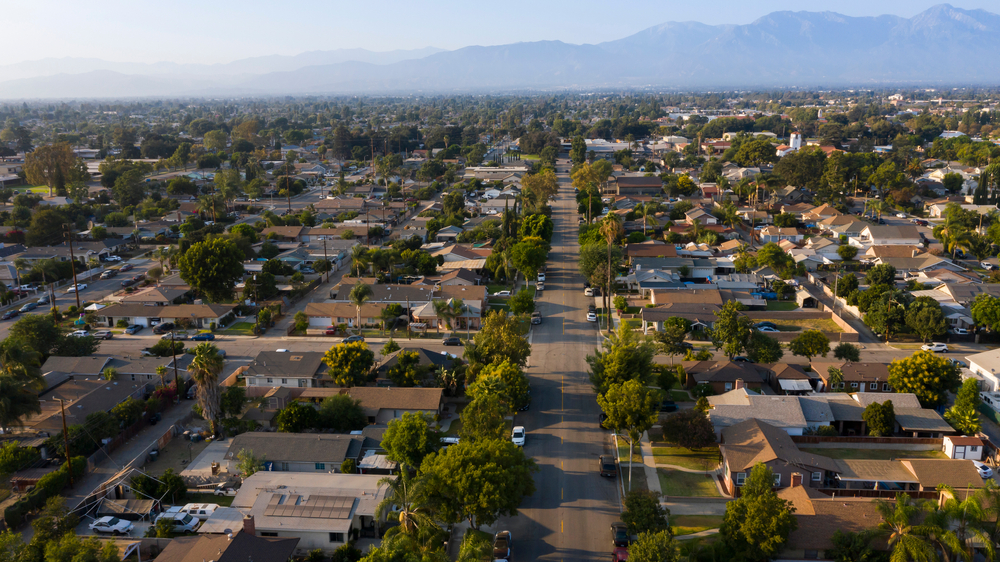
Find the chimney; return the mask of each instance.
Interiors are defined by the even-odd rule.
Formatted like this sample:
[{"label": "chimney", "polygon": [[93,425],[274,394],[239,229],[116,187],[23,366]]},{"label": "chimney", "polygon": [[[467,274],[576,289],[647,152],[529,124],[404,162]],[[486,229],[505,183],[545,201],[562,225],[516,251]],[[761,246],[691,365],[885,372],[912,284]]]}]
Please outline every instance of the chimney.
[{"label": "chimney", "polygon": [[252,536],[256,536],[254,515],[244,516],[243,523],[243,530],[247,535]]},{"label": "chimney", "polygon": [[790,487],[797,487],[802,485],[802,473],[796,472],[791,474],[791,482]]},{"label": "chimney", "polygon": [[744,380],[741,378],[739,378],[735,380],[734,390],[743,388],[744,384]]}]

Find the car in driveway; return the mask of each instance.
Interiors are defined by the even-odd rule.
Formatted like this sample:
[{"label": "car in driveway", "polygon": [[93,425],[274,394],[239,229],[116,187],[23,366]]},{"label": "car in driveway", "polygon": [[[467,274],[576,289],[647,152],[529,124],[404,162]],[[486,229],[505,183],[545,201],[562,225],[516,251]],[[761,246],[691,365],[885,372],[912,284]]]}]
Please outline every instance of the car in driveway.
[{"label": "car in driveway", "polygon": [[86,337],[90,335],[88,331],[86,330],[77,330],[72,332],[68,335],[71,337]]},{"label": "car in driveway", "polygon": [[988,262],[984,261],[983,260],[980,264],[982,268],[988,271],[991,271],[995,269],[998,269],[998,266]]},{"label": "car in driveway", "polygon": [[88,285],[84,283],[79,283],[77,284],[69,287],[66,292],[71,293],[84,290],[86,289]]},{"label": "car in driveway", "polygon": [[588,311],[587,316],[586,318],[588,322],[597,322],[597,317],[596,312],[592,311]]},{"label": "car in driveway", "polygon": [[660,412],[675,412],[678,408],[676,404],[673,400],[663,400],[660,405]]},{"label": "car in driveway", "polygon": [[511,295],[511,291],[509,290],[501,290],[503,291],[498,291],[492,294],[492,296],[503,297],[510,297]]},{"label": "car in driveway", "polygon": [[512,429],[511,438],[512,443],[520,447],[524,446],[526,439],[526,432],[524,426],[516,426]]},{"label": "car in driveway", "polygon": [[104,256],[104,261],[109,262],[117,262],[122,261],[122,257],[115,255],[109,255],[105,257]]},{"label": "car in driveway", "polygon": [[600,476],[615,477],[617,474],[617,464],[612,455],[603,455],[599,457],[599,468]]},{"label": "car in driveway", "polygon": [[215,335],[211,333],[201,333],[195,335],[191,337],[191,341],[215,341]]},{"label": "car in driveway", "polygon": [[144,326],[136,324],[128,326],[125,330],[125,333],[129,335],[133,335],[140,331],[144,329]]},{"label": "car in driveway", "polygon": [[128,263],[124,263],[119,269],[119,271],[124,272],[128,271],[134,268],[133,264]]},{"label": "car in driveway", "polygon": [[8,320],[16,317],[20,314],[18,310],[16,310],[12,309],[4,313],[0,319],[4,320]]},{"label": "car in driveway", "polygon": [[542,323],[542,317],[540,313],[540,312],[535,311],[537,312],[532,312],[531,317],[531,324],[533,325],[537,325]]},{"label": "car in driveway", "polygon": [[442,340],[442,345],[447,346],[463,346],[461,338],[457,337],[449,337]]},{"label": "car in driveway", "polygon": [[944,353],[948,352],[948,347],[946,344],[938,342],[934,342],[921,346],[921,350],[934,352],[937,353]]},{"label": "car in driveway", "polygon": [[771,322],[765,321],[764,322],[760,322],[756,324],[755,325],[756,328],[768,327],[777,329],[777,325]]},{"label": "car in driveway", "polygon": [[327,335],[335,335],[339,332],[336,326],[329,326],[324,329],[324,334]]},{"label": "car in driveway", "polygon": [[37,303],[26,303],[26,304],[22,306],[19,310],[19,312],[25,313],[33,310],[38,307]]},{"label": "car in driveway", "polygon": [[971,332],[967,329],[963,328],[956,328],[958,327],[948,330],[952,333],[958,335],[967,335]]},{"label": "car in driveway", "polygon": [[129,521],[110,516],[106,516],[97,519],[88,526],[93,533],[119,535],[130,533],[133,529],[133,524]]},{"label": "car in driveway", "polygon": [[109,340],[113,338],[113,332],[106,330],[101,330],[93,333],[93,337],[104,340]]},{"label": "car in driveway", "polygon": [[615,547],[627,547],[630,542],[630,538],[627,526],[624,522],[613,522],[611,526],[612,542]]},{"label": "car in driveway", "polygon": [[510,531],[504,530],[505,531],[500,531],[495,534],[493,545],[493,556],[494,560],[510,560],[511,556],[511,549],[512,539]]},{"label": "car in driveway", "polygon": [[762,326],[757,328],[760,332],[769,333],[776,333],[780,331],[776,328],[769,326]]},{"label": "car in driveway", "polygon": [[343,339],[341,343],[347,344],[349,343],[364,342],[365,340],[363,336],[359,335],[353,335],[347,337]]},{"label": "car in driveway", "polygon": [[990,478],[993,476],[993,472],[992,468],[982,462],[973,460],[975,466],[980,475],[984,479]]},{"label": "car in driveway", "polygon": [[175,328],[174,324],[169,322],[165,322],[157,325],[153,327],[153,334],[161,334],[169,332],[174,330]]}]

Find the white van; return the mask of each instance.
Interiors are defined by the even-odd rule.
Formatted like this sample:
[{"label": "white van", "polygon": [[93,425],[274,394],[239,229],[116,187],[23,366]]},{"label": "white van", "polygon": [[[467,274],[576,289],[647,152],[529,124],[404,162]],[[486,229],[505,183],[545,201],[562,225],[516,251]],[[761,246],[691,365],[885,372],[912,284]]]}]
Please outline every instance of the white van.
[{"label": "white van", "polygon": [[187,513],[202,521],[206,520],[214,514],[215,510],[221,507],[217,504],[201,504],[191,503],[183,506],[180,510],[181,513]]}]

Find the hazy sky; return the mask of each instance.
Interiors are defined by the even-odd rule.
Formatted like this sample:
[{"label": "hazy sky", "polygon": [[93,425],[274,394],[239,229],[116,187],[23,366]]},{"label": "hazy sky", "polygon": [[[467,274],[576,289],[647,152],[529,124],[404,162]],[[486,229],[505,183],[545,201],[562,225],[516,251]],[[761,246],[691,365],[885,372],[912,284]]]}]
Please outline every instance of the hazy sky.
[{"label": "hazy sky", "polygon": [[[49,57],[92,57],[118,61],[151,62],[159,61],[220,63],[253,56],[358,47],[379,51],[433,46],[449,50],[470,45],[493,45],[523,41],[558,40],[573,43],[595,43],[617,39],[663,22],[692,20],[711,24],[746,23],[775,10],[832,10],[851,16],[890,14],[910,17],[938,3],[932,0],[842,0],[835,3],[795,0],[631,0],[619,9],[618,0],[505,0],[497,3],[472,0],[288,0],[282,1],[236,0],[4,0],[0,3],[3,25],[4,60],[0,64]],[[953,5],[966,9],[983,9],[1000,13],[999,0],[970,0]]]}]

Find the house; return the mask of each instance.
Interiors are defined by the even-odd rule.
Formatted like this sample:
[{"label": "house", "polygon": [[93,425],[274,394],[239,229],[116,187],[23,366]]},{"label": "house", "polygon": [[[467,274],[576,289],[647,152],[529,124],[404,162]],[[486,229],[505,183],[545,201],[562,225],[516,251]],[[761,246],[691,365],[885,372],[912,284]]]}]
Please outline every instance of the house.
[{"label": "house", "polygon": [[456,226],[445,226],[438,231],[434,239],[438,242],[453,242],[457,241],[458,236],[464,232],[463,228]]},{"label": "house", "polygon": [[871,224],[853,215],[842,215],[825,219],[819,222],[817,226],[822,229],[837,237],[843,236],[852,237],[860,236],[861,231]]},{"label": "house", "polygon": [[[797,528],[790,533],[782,551],[773,559],[777,561],[826,560],[825,552],[834,548],[833,537],[836,532],[851,533],[861,533],[869,531],[881,522],[881,515],[873,499],[864,497],[833,497],[803,484],[805,477],[802,473],[793,473],[791,486],[778,490],[778,497],[790,503],[797,523]],[[884,547],[884,542],[876,543],[875,549]]]},{"label": "house", "polygon": [[[452,303],[460,303],[463,307],[460,313],[451,321],[450,328],[459,330],[480,329],[481,321],[483,305],[481,301],[471,300],[467,302],[455,299],[442,299],[454,306],[458,306]],[[440,330],[449,328],[449,323],[447,319],[439,317],[433,301],[413,307],[412,314],[414,322],[426,325]]]},{"label": "house", "polygon": [[969,369],[975,374],[982,378],[982,382],[980,390],[987,393],[994,392],[1000,392],[1000,375],[997,374],[1000,369],[1000,349],[997,349],[967,356],[966,359],[969,364]]},{"label": "house", "polygon": [[817,488],[823,487],[834,478],[839,469],[838,464],[831,458],[801,451],[794,443],[788,433],[765,422],[753,418],[723,429],[720,450],[723,460],[723,485],[729,494],[734,495],[737,488],[742,486],[753,467],[761,462],[774,472],[774,487],[779,489],[793,485],[792,475],[796,473],[809,475],[801,480],[801,485]]},{"label": "house", "polygon": [[783,240],[787,240],[798,243],[804,239],[804,235],[796,228],[781,228],[772,225],[764,228],[759,231],[759,235],[761,242],[765,243],[772,242],[776,243]]},{"label": "house", "polygon": [[685,318],[691,322],[693,328],[703,327],[713,327],[716,319],[716,313],[722,308],[718,305],[691,303],[671,303],[653,308],[642,308],[640,312],[643,333],[649,333],[649,330],[662,331],[664,323],[668,318],[675,317]]},{"label": "house", "polygon": [[702,225],[714,225],[718,224],[718,219],[713,215],[698,206],[684,213],[686,221],[689,225],[694,223],[697,219]]},{"label": "house", "polygon": [[362,408],[369,419],[370,423],[384,424],[401,417],[406,413],[420,413],[433,417],[440,414],[443,403],[443,388],[406,388],[384,387],[353,387],[346,390],[346,394],[357,400],[361,401]]},{"label": "house", "polygon": [[615,179],[614,193],[618,195],[661,195],[663,188],[663,182],[658,176],[646,177],[620,176]]},{"label": "house", "polygon": [[405,352],[414,353],[418,356],[418,365],[426,368],[430,371],[437,371],[446,370],[452,368],[455,362],[455,358],[446,352],[439,352],[420,347],[415,347],[407,348],[405,347],[383,358],[381,363],[377,368],[378,376],[384,379],[387,375],[389,370],[398,365],[400,354]]},{"label": "house", "polygon": [[802,435],[808,426],[799,398],[794,396],[782,396],[760,395],[749,391],[741,386],[720,395],[708,397],[711,409],[707,412],[717,435],[721,436],[726,428],[754,419],[767,423],[771,426],[779,429],[790,435]]},{"label": "house", "polygon": [[247,387],[257,386],[268,387],[284,386],[301,388],[322,386],[322,380],[327,377],[328,368],[323,361],[324,353],[312,351],[279,352],[267,351],[260,351],[251,363],[247,365],[242,374]]},{"label": "house", "polygon": [[233,437],[224,458],[228,461],[228,473],[233,474],[238,473],[238,454],[244,450],[253,451],[254,455],[264,458],[264,471],[336,473],[340,471],[341,465],[347,458],[356,461],[361,457],[364,437],[355,435],[310,433],[306,434],[250,431]]},{"label": "house", "polygon": [[897,226],[883,225],[873,225],[869,224],[863,228],[858,236],[849,238],[849,244],[864,249],[872,245],[902,245],[921,246],[923,242],[922,236],[915,225],[901,225]]},{"label": "house", "polygon": [[114,327],[119,320],[123,320],[127,323],[151,327],[163,322],[173,322],[190,321],[192,325],[198,328],[208,328],[213,325],[218,326],[226,325],[228,319],[233,317],[233,310],[236,305],[212,304],[190,304],[159,306],[151,306],[139,304],[114,304],[99,310],[99,324],[103,326]]},{"label": "house", "polygon": [[625,254],[629,260],[640,257],[677,257],[676,247],[671,244],[667,244],[660,242],[649,243],[625,244]]},{"label": "house", "polygon": [[[293,555],[300,540],[298,537],[277,538],[256,536],[252,518],[250,523],[242,528],[233,524],[235,531],[227,534],[184,536],[171,539],[163,550],[155,557],[158,562],[203,562],[208,559],[217,562],[246,562],[250,560],[257,562],[287,562]],[[238,516],[242,523],[243,515],[237,511]]]},{"label": "house", "polygon": [[943,451],[948,458],[955,459],[968,459],[976,461],[982,461],[985,446],[982,440],[977,437],[955,436],[945,436],[943,439]]},{"label": "house", "polygon": [[161,306],[162,307],[180,303],[188,291],[174,288],[152,286],[130,293],[124,293],[120,295],[112,295],[109,299],[125,305]]},{"label": "house", "polygon": [[820,377],[821,383],[817,390],[821,392],[835,390],[830,388],[829,371],[832,368],[840,370],[843,376],[843,380],[840,384],[839,389],[848,392],[893,392],[888,383],[889,374],[887,364],[879,363],[820,362],[814,361],[811,365],[812,370]]},{"label": "house", "polygon": [[247,513],[252,528],[257,536],[272,538],[294,537],[300,539],[295,553],[303,555],[318,548],[328,556],[351,539],[354,532],[361,536],[377,538],[379,534],[375,514],[376,507],[385,497],[387,487],[378,483],[384,476],[378,475],[299,473],[260,471],[245,479],[231,506]]},{"label": "house", "polygon": [[690,388],[703,384],[711,385],[716,395],[743,387],[758,392],[765,381],[758,371],[747,363],[737,363],[729,361],[681,361],[688,375],[685,385]]},{"label": "house", "polygon": [[[308,319],[310,329],[321,329],[342,324],[346,324],[349,328],[354,328],[358,322],[359,311],[357,307],[349,302],[323,302],[319,303],[307,303],[304,312]],[[360,326],[380,326],[383,321],[381,315],[388,305],[387,303],[367,302],[361,306],[360,315]]]}]

